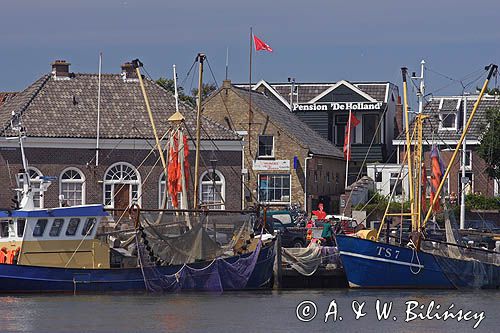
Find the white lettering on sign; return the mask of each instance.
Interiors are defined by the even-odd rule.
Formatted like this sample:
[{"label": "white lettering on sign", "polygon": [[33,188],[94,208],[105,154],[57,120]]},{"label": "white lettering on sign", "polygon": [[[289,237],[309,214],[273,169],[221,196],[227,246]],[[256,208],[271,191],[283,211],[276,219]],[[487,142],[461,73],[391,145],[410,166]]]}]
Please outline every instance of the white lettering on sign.
[{"label": "white lettering on sign", "polygon": [[297,103],[293,104],[293,111],[346,111],[351,110],[356,111],[360,111],[381,110],[383,103],[381,102],[332,102],[330,103]]}]

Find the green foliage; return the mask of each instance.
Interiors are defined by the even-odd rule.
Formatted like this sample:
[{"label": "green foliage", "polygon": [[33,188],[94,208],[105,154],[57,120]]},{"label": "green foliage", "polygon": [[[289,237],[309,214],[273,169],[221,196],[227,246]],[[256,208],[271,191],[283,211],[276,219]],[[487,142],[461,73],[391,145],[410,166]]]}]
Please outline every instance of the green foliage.
[{"label": "green foliage", "polygon": [[500,179],[500,109],[489,109],[487,112],[487,124],[482,129],[482,135],[478,153],[482,159],[486,161],[487,165],[487,169],[486,170],[489,176],[499,181]]},{"label": "green foliage", "polygon": [[500,198],[496,197],[488,197],[484,195],[470,194],[466,196],[465,204],[466,202],[466,208],[470,210],[472,209],[485,210],[500,210]]},{"label": "green foliage", "polygon": [[[204,100],[211,95],[211,93],[215,91],[217,88],[215,84],[211,83],[203,83],[202,86],[202,100]],[[191,91],[191,94],[196,97],[198,94],[198,90],[197,88],[193,88]]]}]

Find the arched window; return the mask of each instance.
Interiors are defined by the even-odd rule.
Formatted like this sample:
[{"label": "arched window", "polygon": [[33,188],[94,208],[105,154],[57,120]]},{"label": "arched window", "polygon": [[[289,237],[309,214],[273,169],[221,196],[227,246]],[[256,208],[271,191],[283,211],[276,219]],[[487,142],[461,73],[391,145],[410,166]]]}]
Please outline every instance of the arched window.
[{"label": "arched window", "polygon": [[[165,173],[162,173],[159,180],[159,194],[158,207],[161,209],[163,206],[163,199],[165,194],[166,186]],[[179,209],[185,209],[185,207],[183,207],[182,200],[182,192],[179,192],[178,195]],[[170,196],[168,196],[166,209],[174,209]]]},{"label": "arched window", "polygon": [[85,204],[85,177],[83,173],[78,169],[74,168],[66,168],[62,173],[60,179],[60,194],[63,198],[65,205],[72,206],[81,205]]},{"label": "arched window", "polygon": [[104,178],[104,202],[105,206],[120,209],[129,207],[131,203],[136,203],[141,204],[141,189],[140,174],[131,164],[124,162],[119,162],[110,166],[106,172]]},{"label": "arched window", "polygon": [[225,209],[225,180],[221,172],[217,170],[210,170],[203,173],[200,178],[200,204],[205,207],[209,209],[217,210],[221,210]]},{"label": "arched window", "polygon": [[[33,191],[33,197],[34,207],[37,208],[43,208],[44,206],[44,202],[43,193],[40,192],[40,189],[42,181],[41,179],[43,175],[39,169],[33,167],[29,167],[28,172],[30,179],[31,186]],[[23,187],[23,183],[21,180],[19,183],[19,187]],[[23,198],[19,198],[20,201]]]}]

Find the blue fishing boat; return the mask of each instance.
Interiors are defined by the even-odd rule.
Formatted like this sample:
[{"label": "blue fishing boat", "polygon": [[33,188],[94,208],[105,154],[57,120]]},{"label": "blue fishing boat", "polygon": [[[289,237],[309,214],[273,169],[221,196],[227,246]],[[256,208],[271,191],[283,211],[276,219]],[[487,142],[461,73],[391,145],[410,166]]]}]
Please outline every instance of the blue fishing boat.
[{"label": "blue fishing boat", "polygon": [[[465,288],[500,288],[500,255],[497,251],[464,246],[459,240],[460,236],[452,226],[453,222],[452,212],[447,210],[445,198],[440,195],[459,150],[490,79],[497,69],[496,65],[487,66],[489,73],[464,129],[447,169],[442,162],[437,148],[433,147],[431,154],[432,171],[430,208],[426,211],[425,191],[427,179],[424,172],[425,168],[422,157],[422,133],[423,121],[429,117],[418,113],[413,123],[415,142],[410,137],[407,97],[406,68],[402,68],[407,146],[405,159],[408,163],[408,183],[410,203],[410,212],[390,213],[388,204],[378,230],[363,230],[352,236],[336,235],[337,245],[350,287],[357,288],[437,288],[442,289]],[[388,231],[384,242],[380,241],[380,236],[387,219],[397,215],[412,218],[412,231],[406,241],[399,237],[399,244],[396,244]],[[431,214],[439,212],[444,214],[446,237],[446,242],[426,238],[426,224]],[[396,187],[394,187],[388,202],[393,199]],[[438,205],[443,205],[442,211]]]}]

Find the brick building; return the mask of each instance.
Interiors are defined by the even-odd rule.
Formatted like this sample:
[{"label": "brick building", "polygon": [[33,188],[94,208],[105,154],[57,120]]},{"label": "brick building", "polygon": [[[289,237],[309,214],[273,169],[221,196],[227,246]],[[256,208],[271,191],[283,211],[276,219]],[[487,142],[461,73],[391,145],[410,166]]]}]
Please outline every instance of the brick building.
[{"label": "brick building", "polygon": [[243,154],[244,166],[242,178],[245,186],[241,200],[245,207],[257,202],[266,203],[277,207],[298,203],[309,211],[316,209],[318,203],[323,201],[326,211],[338,210],[339,195],[344,191],[345,161],[341,151],[303,122],[281,103],[267,94],[235,86],[226,80],[221,88],[212,94],[204,103],[204,115],[231,128],[244,137],[244,146]]},{"label": "brick building", "polygon": [[[160,208],[165,188],[165,180],[158,153],[154,148],[155,142],[136,73],[130,64],[123,64],[121,74],[102,74],[101,82],[99,165],[96,161],[98,74],[71,73],[70,64],[63,61],[57,61],[52,64],[52,72],[39,78],[24,90],[9,98],[4,98],[0,111],[0,207],[10,207],[17,186],[15,176],[22,166],[18,141],[5,139],[16,135],[11,128],[11,117],[20,118],[26,133],[25,145],[33,186],[40,186],[42,176],[53,176],[52,184],[45,194],[36,198],[36,205],[40,207],[57,207],[62,201],[70,205],[101,203],[110,208],[124,208],[134,201],[146,208]],[[205,204],[217,204],[211,208],[240,209],[241,199],[240,173],[241,169],[241,138],[226,128],[212,120],[202,117],[200,177],[200,203]],[[172,126],[167,120],[175,111],[175,100],[172,94],[145,77],[145,84],[159,135],[163,135]],[[179,108],[185,119],[183,126],[187,135],[195,132],[196,111],[181,102]],[[194,153],[192,140],[189,140],[190,153],[189,160],[191,167],[188,184],[188,208],[192,207]]]},{"label": "brick building", "polygon": [[[463,128],[477,99],[477,95],[464,97],[460,96],[433,97],[425,107],[423,113],[429,116],[424,122],[423,130],[424,162],[426,166],[428,179],[430,177],[430,151],[433,144],[438,146],[444,166],[448,167],[455,147],[462,133]],[[480,144],[480,138],[487,124],[486,113],[488,109],[500,109],[500,101],[498,96],[491,96],[485,95],[478,108],[465,140],[466,144],[466,156],[464,165],[467,183],[465,189],[466,193],[479,193],[489,196],[499,196],[499,184],[489,177],[485,171],[486,167],[485,161],[478,155],[477,150]],[[459,196],[461,189],[462,171],[461,167],[462,151],[460,152],[451,168],[447,185],[444,189],[447,195],[454,193]],[[402,134],[394,140],[394,144],[397,148],[399,158],[398,162],[403,161],[406,141],[404,135]],[[393,179],[392,184],[384,194],[388,194],[396,184],[395,177],[383,174],[391,169],[379,166],[380,179]],[[464,122],[464,108],[467,115]],[[402,182],[407,182],[406,177]],[[429,188],[426,193],[431,193]]]},{"label": "brick building", "polygon": [[270,83],[263,80],[253,86],[253,89],[265,93],[279,102],[326,139],[341,149],[343,148],[349,111],[361,122],[354,128],[351,139],[351,159],[349,163],[349,185],[358,179],[358,174],[366,175],[366,166],[362,162],[386,162],[395,160],[394,148],[391,141],[400,133],[400,125],[397,121],[401,108],[398,86],[390,82],[351,82],[344,80],[333,82],[321,83],[305,82],[301,83],[293,82],[284,82]]}]

